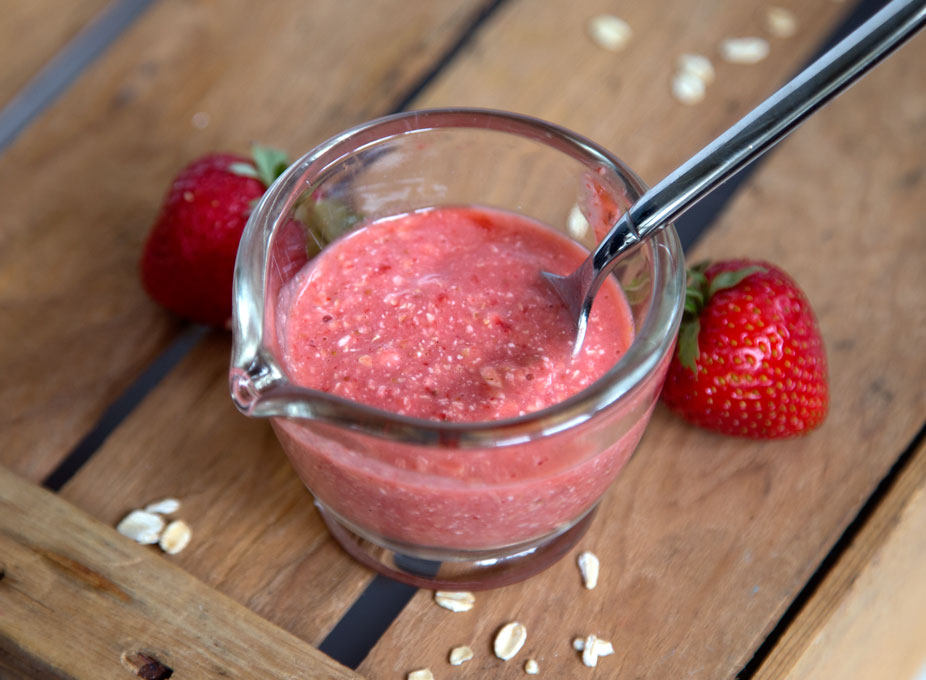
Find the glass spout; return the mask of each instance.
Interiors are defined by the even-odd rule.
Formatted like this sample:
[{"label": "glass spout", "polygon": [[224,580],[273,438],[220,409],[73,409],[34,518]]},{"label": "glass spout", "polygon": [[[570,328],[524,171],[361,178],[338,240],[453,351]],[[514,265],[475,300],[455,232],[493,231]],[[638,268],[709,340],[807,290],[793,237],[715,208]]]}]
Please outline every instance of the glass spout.
[{"label": "glass spout", "polygon": [[229,386],[232,399],[238,409],[246,415],[254,415],[254,410],[262,396],[266,395],[275,388],[285,383],[285,379],[276,366],[256,359],[245,368],[233,365],[230,369],[229,378]]}]

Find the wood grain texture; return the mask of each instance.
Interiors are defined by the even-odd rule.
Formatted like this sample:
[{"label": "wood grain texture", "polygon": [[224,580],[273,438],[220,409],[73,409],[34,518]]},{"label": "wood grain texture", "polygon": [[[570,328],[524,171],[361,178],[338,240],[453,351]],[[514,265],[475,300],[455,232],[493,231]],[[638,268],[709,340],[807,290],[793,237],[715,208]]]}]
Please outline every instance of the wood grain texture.
[{"label": "wood grain texture", "polygon": [[[648,183],[656,182],[768,95],[802,65],[834,27],[846,8],[834,2],[817,3],[779,2],[793,10],[800,21],[797,35],[787,40],[769,38],[772,47],[768,59],[753,65],[729,64],[720,59],[717,46],[723,38],[747,35],[769,36],[765,27],[765,3],[755,0],[733,3],[716,0],[694,3],[665,0],[647,3],[622,3],[620,7],[606,0],[584,0],[566,3],[532,3],[527,0],[509,0],[462,53],[414,103],[417,107],[464,105],[512,110],[561,124],[600,143],[628,163]],[[681,53],[698,53],[710,57],[716,71],[716,81],[708,87],[706,100],[695,106],[682,105],[672,97],[670,84]],[[632,26],[633,36],[627,47],[616,54],[597,47],[587,36],[588,18],[602,12],[618,14]]]},{"label": "wood grain texture", "polygon": [[0,24],[0,109],[7,105],[16,94],[53,56],[107,5],[108,0],[82,0],[62,3],[58,0],[33,0],[26,2],[15,0],[6,0],[0,4],[0,14],[3,18]]},{"label": "wood grain texture", "polygon": [[[847,311],[812,260],[777,244],[786,233],[810,231],[802,246],[820,252],[817,192],[801,172],[820,173],[820,162],[839,202],[850,196],[871,211],[870,200],[887,188],[853,172],[854,147],[825,138],[787,166],[791,142],[756,181],[780,182],[775,190],[805,192],[789,204],[777,193],[747,192],[702,251],[712,253],[728,246],[779,261],[801,281],[821,279],[810,298],[828,312],[824,329],[833,360],[834,382],[843,394],[824,429],[807,439],[761,446],[689,430],[659,410],[640,451],[605,502],[602,513],[582,547],[601,553],[606,570],[598,591],[582,591],[572,557],[528,583],[479,596],[475,612],[454,615],[433,606],[421,592],[361,669],[372,678],[392,678],[427,664],[439,672],[452,645],[468,643],[477,651],[477,659],[453,672],[460,677],[521,676],[520,665],[503,665],[490,655],[491,634],[515,616],[528,624],[529,643],[520,657],[538,657],[544,675],[570,677],[585,672],[569,646],[572,636],[596,631],[614,641],[619,654],[601,661],[600,675],[620,671],[633,677],[718,677],[719,669],[735,670],[747,659],[910,435],[923,408],[922,365],[908,353],[881,375],[885,337],[896,335],[897,320],[892,312],[876,318],[887,325],[870,337],[861,333],[873,305]],[[189,494],[195,544],[179,557],[182,565],[307,640],[317,641],[326,628],[298,617],[299,607],[343,606],[369,575],[351,570],[337,586],[344,592],[327,596],[313,578],[342,569],[359,569],[334,550],[329,567],[318,569],[311,558],[299,563],[302,579],[292,574],[298,546],[313,544],[318,522],[266,428],[235,416],[226,400],[224,373],[228,347],[215,340],[190,357],[117,432],[63,492],[109,524],[131,507],[163,494]],[[668,4],[632,10],[642,51],[611,55],[591,46],[584,34],[584,18],[605,5],[509,2],[417,104],[494,105],[551,118],[586,133],[616,150],[647,178],[655,179],[724,127],[796,67],[831,24],[840,8],[830,3],[799,8],[800,36],[777,46],[769,60],[753,67],[718,64],[719,78],[702,107],[684,108],[667,94],[673,63],[665,51],[708,50],[720,37],[761,28],[760,5],[706,3],[687,9]],[[905,87],[903,119],[891,119],[892,108],[872,109],[876,95],[846,95],[869,112],[844,129],[838,116],[815,134],[861,135],[873,127],[892,141],[876,151],[907,172],[920,160],[910,138],[923,111],[915,86],[910,94],[913,58],[907,57],[906,70],[889,78],[883,90]],[[856,304],[878,274],[871,261],[896,268],[900,253],[924,253],[910,222],[923,210],[914,186],[891,197],[886,238],[905,243],[874,253],[846,297]],[[826,218],[829,229],[847,219],[859,230],[859,203],[850,202]],[[908,265],[888,290],[918,291]],[[912,340],[922,340],[924,323],[912,318]],[[291,506],[292,518],[277,526],[280,511]],[[276,543],[263,543],[262,533],[273,531]]]},{"label": "wood grain texture", "polygon": [[0,363],[6,368],[0,398],[5,405],[0,418],[4,439],[0,460],[34,481],[43,478],[92,425],[103,411],[177,333],[179,323],[149,301],[138,283],[137,262],[142,244],[172,174],[199,154],[217,149],[245,152],[253,139],[299,154],[351,124],[389,111],[455,39],[481,5],[477,1],[415,4],[392,0],[371,5],[360,0],[305,3],[299,0],[268,3],[167,0],[154,4],[98,62],[0,157],[0,200],[5,208],[0,230],[0,306],[5,340],[0,346]]},{"label": "wood grain texture", "polygon": [[0,554],[2,558],[0,585],[0,669],[4,677],[66,678],[75,680],[130,677],[171,677],[141,673],[137,669],[159,663],[180,678],[337,678],[346,680],[358,676],[306,644],[206,586],[157,554],[157,547],[142,547],[93,519],[70,504],[0,467]]},{"label": "wood grain texture", "polygon": [[[598,672],[607,678],[730,677],[743,667],[919,427],[926,408],[926,362],[919,348],[926,345],[926,310],[921,273],[926,262],[926,233],[923,229],[926,131],[926,93],[917,83],[926,43],[920,36],[809,123],[775,153],[694,252],[694,259],[733,255],[766,258],[789,270],[805,289],[817,311],[829,353],[832,394],[831,414],[822,428],[804,439],[759,444],[696,431],[658,409],[637,453],[608,494],[587,537],[565,561],[526,583],[479,595],[474,611],[456,615],[434,606],[429,592],[420,592],[358,670],[370,678],[389,678],[423,665],[447,672],[447,653],[453,645],[469,644],[477,657],[452,673],[457,678],[521,678],[524,659],[534,657],[547,677],[577,677],[588,672],[570,646],[573,637],[594,633],[613,641],[617,654],[601,660]],[[635,62],[630,51],[612,58],[614,86],[607,98],[585,79],[599,56],[589,56],[580,69],[576,41],[582,17],[546,21],[536,5],[512,3],[474,47],[423,97],[429,104],[478,95],[479,102],[557,118],[607,144],[652,180],[725,126],[769,84],[795,69],[809,46],[826,33],[828,6],[794,6],[806,44],[773,45],[772,56],[757,69],[722,65],[702,107],[689,109],[670,102],[660,70],[678,52],[712,44],[714,36],[747,34],[758,6],[717,9],[715,20],[704,25],[681,12],[631,20],[646,56]],[[491,637],[504,622],[516,619],[528,626],[528,643],[516,659],[506,664],[491,655]],[[582,590],[574,554],[586,548],[602,557],[602,580],[595,592]],[[510,85],[514,67],[534,64],[544,77],[519,89]],[[542,58],[544,47],[555,54],[540,63],[508,51]]]},{"label": "wood grain texture", "polygon": [[756,674],[754,680],[832,678],[863,680],[871,678],[895,678],[899,680],[917,680],[926,674],[926,573],[923,566],[926,561],[926,445],[921,445],[893,486],[835,566],[825,578]]},{"label": "wood grain texture", "polygon": [[112,527],[131,510],[163,497],[176,497],[184,503],[179,514],[194,528],[191,544],[182,553],[169,558],[198,578],[285,629],[317,646],[371,579],[373,574],[353,561],[334,544],[315,509],[311,496],[294,474],[267,422],[249,420],[237,413],[228,395],[227,378],[230,343],[224,334],[216,333],[191,353],[63,489],[60,494]]}]

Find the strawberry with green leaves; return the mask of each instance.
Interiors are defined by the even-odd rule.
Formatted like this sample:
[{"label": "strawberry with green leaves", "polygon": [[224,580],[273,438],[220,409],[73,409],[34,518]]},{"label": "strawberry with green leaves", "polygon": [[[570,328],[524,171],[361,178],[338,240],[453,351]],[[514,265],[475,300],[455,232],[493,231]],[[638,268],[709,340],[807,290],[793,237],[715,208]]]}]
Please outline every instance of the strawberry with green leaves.
[{"label": "strawberry with green leaves", "polygon": [[828,408],[827,361],[816,318],[804,293],[788,275],[770,263],[738,260],[698,266],[689,270],[685,311],[676,353],[671,363],[661,399],[673,410],[695,425],[727,434],[760,439],[784,438],[805,433],[822,423]]},{"label": "strawberry with green leaves", "polygon": [[233,271],[240,238],[253,206],[267,188],[287,166],[285,153],[267,147],[255,146],[251,158],[228,154],[210,154],[192,162],[175,177],[145,245],[140,265],[142,282],[149,295],[158,303],[182,317],[207,325],[226,326],[231,316]]}]

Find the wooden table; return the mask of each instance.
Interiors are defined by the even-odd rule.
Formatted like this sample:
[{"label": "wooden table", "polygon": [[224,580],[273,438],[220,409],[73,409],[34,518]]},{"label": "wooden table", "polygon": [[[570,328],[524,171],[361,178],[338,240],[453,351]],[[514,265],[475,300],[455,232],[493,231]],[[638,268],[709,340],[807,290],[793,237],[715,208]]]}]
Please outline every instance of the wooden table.
[{"label": "wooden table", "polygon": [[[681,224],[692,258],[746,255],[777,261],[802,284],[818,313],[830,360],[832,406],[824,427],[804,439],[758,444],[697,431],[658,409],[639,450],[602,503],[599,516],[577,549],[592,549],[602,558],[602,582],[594,592],[581,589],[574,554],[525,583],[478,595],[475,610],[455,615],[432,604],[431,595],[376,578],[335,546],[266,424],[237,415],[226,392],[229,335],[184,324],[151,303],[140,288],[136,269],[141,245],[172,173],[195,156],[214,149],[245,151],[253,139],[300,154],[336,132],[372,117],[407,108],[464,105],[509,109],[561,123],[610,147],[649,181],[656,180],[741,115],[803,64],[842,22],[871,12],[871,5],[781,0],[799,19],[795,36],[771,39],[771,55],[756,65],[731,65],[716,58],[718,41],[733,35],[766,35],[764,2],[460,0],[449,2],[366,1],[125,0],[6,0],[0,25],[0,131],[0,326],[0,677],[61,678],[173,677],[178,678],[398,678],[426,666],[439,678],[520,678],[525,658],[537,658],[543,677],[686,678],[914,678],[926,674],[926,358],[926,86],[926,37],[915,39],[784,143],[738,188],[718,216],[716,205]],[[134,544],[111,529],[127,511],[163,496],[177,496],[194,533],[190,547],[174,557]],[[704,102],[688,107],[673,99],[668,84],[680,52],[708,53],[718,72]],[[633,41],[619,54],[599,49],[586,35],[586,20],[602,10],[620,14],[634,29]],[[515,618],[530,631],[524,652],[507,664],[490,654],[494,630]],[[613,641],[617,653],[592,670],[581,665],[570,640],[592,632]],[[456,669],[447,663],[447,651],[458,643],[472,646],[476,658]]]}]

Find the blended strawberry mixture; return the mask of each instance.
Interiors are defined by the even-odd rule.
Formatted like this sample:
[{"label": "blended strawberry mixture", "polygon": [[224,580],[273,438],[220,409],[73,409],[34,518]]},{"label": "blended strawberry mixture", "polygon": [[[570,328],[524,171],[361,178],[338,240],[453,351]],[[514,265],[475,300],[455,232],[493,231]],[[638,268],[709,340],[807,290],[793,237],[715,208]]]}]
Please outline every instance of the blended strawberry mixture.
[{"label": "blended strawberry mixture", "polygon": [[[328,247],[292,279],[281,293],[278,324],[286,369],[293,382],[395,413],[437,421],[489,421],[514,417],[559,403],[594,382],[616,363],[633,340],[633,323],[627,303],[616,282],[608,280],[596,299],[584,348],[575,360],[571,355],[575,329],[557,294],[540,276],[541,269],[564,274],[575,268],[588,254],[565,236],[522,216],[476,207],[442,207],[375,221]],[[357,527],[402,543],[455,548],[486,548],[529,540],[563,527],[580,516],[607,487],[634,448],[649,415],[649,403],[641,410],[641,422],[624,432],[611,427],[611,440],[602,445],[596,430],[586,428],[522,446],[475,450],[437,450],[379,441],[311,423],[275,420],[280,438],[304,481],[323,504]]]},{"label": "blended strawberry mixture", "polygon": [[561,402],[595,381],[615,363],[633,339],[629,310],[616,284],[610,280],[595,301],[588,336],[577,361],[571,358],[575,330],[561,301],[539,271],[568,272],[584,259],[587,253],[564,236],[517,215],[472,208],[442,208],[409,214],[377,222],[351,234],[315,259],[294,281],[283,327],[286,365],[294,382],[399,414],[443,421],[489,421],[518,416]]}]

